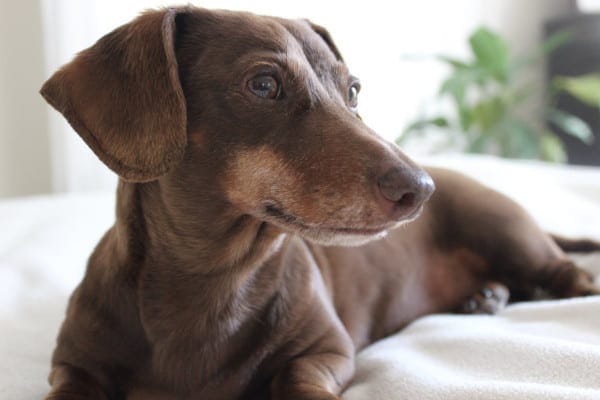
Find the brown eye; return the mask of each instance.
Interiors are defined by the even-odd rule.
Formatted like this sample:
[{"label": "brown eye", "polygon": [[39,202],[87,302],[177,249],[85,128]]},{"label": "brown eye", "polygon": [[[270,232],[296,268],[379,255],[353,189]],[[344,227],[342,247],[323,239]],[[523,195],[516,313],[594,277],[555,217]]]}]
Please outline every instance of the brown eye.
[{"label": "brown eye", "polygon": [[351,108],[353,109],[357,108],[358,104],[358,94],[360,91],[360,87],[361,89],[360,83],[356,82],[353,82],[349,88],[348,93],[348,101]]},{"label": "brown eye", "polygon": [[281,93],[279,82],[273,76],[267,75],[263,75],[254,78],[248,81],[247,86],[250,91],[255,95],[262,98],[267,99],[277,99],[280,95],[280,91]]}]

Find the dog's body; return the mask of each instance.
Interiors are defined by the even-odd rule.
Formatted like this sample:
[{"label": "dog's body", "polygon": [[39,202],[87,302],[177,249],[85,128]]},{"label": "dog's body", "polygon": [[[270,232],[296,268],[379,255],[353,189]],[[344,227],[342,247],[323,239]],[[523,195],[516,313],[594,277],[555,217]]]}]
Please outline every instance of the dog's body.
[{"label": "dog's body", "polygon": [[[425,314],[460,310],[467,301],[469,311],[491,311],[506,299],[494,292],[475,295],[492,280],[504,283],[517,298],[528,298],[537,286],[561,297],[598,293],[589,276],[570,262],[556,244],[512,201],[456,173],[435,169],[428,171],[438,186],[434,195],[430,176],[363,125],[355,112],[356,85],[325,29],[305,22],[189,8],[152,11],[105,37],[53,76],[42,89],[43,96],[64,115],[97,155],[123,178],[118,189],[117,220],[91,256],[85,278],[72,297],[53,358],[50,399],[267,399],[334,400],[353,375],[355,351]],[[430,199],[417,221],[396,229],[398,224],[415,218]]]}]

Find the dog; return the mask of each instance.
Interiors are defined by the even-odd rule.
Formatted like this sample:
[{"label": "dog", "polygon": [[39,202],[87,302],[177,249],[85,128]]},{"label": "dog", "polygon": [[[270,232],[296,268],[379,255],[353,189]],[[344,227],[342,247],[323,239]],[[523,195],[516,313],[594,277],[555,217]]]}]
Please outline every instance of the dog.
[{"label": "dog", "polygon": [[366,345],[398,330],[421,315],[439,312],[494,312],[509,300],[528,300],[539,287],[557,298],[598,294],[590,275],[577,267],[559,247],[591,250],[600,249],[599,243],[554,238],[543,232],[526,212],[508,198],[460,174],[442,169],[423,169],[365,125],[357,112],[358,79],[351,75],[327,30],[306,20],[289,20],[237,12],[208,10],[189,6],[149,11],[108,34],[55,73],[42,87],[42,96],[63,115],[100,160],[120,176],[117,192],[116,222],[102,238],[90,258],[85,276],[71,297],[53,356],[48,400],[169,399],[214,399],[335,400],[354,374],[354,354]]}]

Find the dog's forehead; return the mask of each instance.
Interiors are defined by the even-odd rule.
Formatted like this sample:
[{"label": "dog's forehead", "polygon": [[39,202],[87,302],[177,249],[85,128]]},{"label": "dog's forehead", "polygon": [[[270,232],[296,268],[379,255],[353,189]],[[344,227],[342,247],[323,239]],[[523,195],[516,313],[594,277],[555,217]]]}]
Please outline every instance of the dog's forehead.
[{"label": "dog's forehead", "polygon": [[234,46],[237,54],[240,55],[248,51],[256,51],[260,49],[283,54],[302,53],[313,67],[327,69],[337,73],[347,72],[345,64],[339,60],[320,35],[314,31],[307,20],[298,19],[294,20],[275,17],[258,15],[245,12],[219,11],[213,14],[215,20],[212,29],[211,37],[226,42],[228,46]]},{"label": "dog's forehead", "polygon": [[310,61],[314,61],[318,60],[322,62],[326,62],[334,66],[342,63],[337,58],[334,53],[320,35],[315,31],[307,20],[299,20],[277,19],[277,20],[289,33],[295,42],[297,42],[303,50],[306,56]]}]

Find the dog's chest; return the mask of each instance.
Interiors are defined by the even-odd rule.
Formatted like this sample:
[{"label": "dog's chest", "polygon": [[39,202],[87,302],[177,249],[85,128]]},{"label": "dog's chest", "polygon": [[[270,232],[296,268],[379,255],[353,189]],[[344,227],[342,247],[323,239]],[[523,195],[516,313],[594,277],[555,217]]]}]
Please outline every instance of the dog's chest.
[{"label": "dog's chest", "polygon": [[[193,394],[193,398],[228,399],[239,398],[250,387],[260,387],[288,358],[286,346],[293,338],[294,332],[290,330],[290,309],[299,309],[293,303],[304,297],[296,291],[314,285],[301,283],[312,280],[305,272],[305,265],[290,270],[284,277],[280,270],[282,259],[276,256],[271,261],[273,268],[266,265],[245,281],[243,285],[219,282],[209,282],[204,279],[174,279],[173,275],[157,277],[146,277],[142,291],[153,293],[151,297],[141,299],[142,319],[152,347],[151,366],[138,380],[145,386],[153,382],[162,382],[169,392]],[[279,284],[282,280],[291,284],[281,288]]]}]

